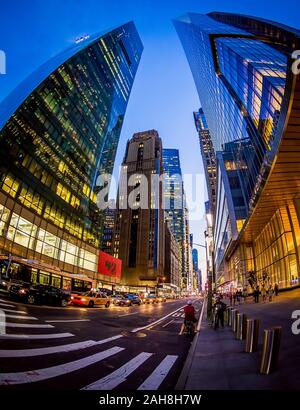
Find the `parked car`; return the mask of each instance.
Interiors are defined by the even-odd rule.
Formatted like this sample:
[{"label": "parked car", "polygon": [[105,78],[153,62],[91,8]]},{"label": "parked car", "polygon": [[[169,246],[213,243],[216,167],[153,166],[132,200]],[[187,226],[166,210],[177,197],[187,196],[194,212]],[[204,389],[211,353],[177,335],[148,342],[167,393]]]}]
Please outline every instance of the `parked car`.
[{"label": "parked car", "polygon": [[125,296],[121,295],[116,295],[118,296],[114,297],[113,304],[117,306],[131,306],[133,303],[131,299]]},{"label": "parked car", "polygon": [[62,307],[66,307],[70,302],[71,298],[71,294],[62,289],[53,286],[37,284],[32,286],[31,284],[24,282],[22,283],[16,283],[11,285],[9,291],[9,295],[13,298],[18,299],[30,304],[38,304],[57,305]]},{"label": "parked car", "polygon": [[11,283],[10,282],[10,278],[6,276],[2,276],[0,279],[0,289],[7,291],[9,290],[9,287]]},{"label": "parked car", "polygon": [[71,297],[71,301],[73,305],[82,306],[93,307],[100,306],[104,306],[108,309],[111,303],[111,299],[107,296],[104,294],[100,292],[89,291],[84,293],[80,295],[76,295]]}]

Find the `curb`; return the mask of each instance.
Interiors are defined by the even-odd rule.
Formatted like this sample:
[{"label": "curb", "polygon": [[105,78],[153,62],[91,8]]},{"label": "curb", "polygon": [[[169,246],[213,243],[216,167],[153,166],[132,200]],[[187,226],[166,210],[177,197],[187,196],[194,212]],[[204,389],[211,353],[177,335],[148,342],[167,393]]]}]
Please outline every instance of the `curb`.
[{"label": "curb", "polygon": [[190,348],[185,362],[182,370],[174,390],[185,390],[185,388],[193,360],[194,355],[200,332],[203,316],[207,302],[207,301],[206,297],[203,301],[202,310],[201,309],[201,314],[198,321],[196,331],[197,332]]}]

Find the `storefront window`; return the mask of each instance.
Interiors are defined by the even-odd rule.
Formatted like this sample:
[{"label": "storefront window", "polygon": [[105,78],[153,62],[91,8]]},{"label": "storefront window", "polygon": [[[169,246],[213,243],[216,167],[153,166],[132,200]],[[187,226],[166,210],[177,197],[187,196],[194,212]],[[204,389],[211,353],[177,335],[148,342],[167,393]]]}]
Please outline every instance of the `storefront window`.
[{"label": "storefront window", "polygon": [[50,275],[49,273],[40,271],[39,278],[39,283],[45,285],[50,285]]},{"label": "storefront window", "polygon": [[56,287],[60,288],[61,286],[61,276],[56,275],[52,275],[51,285],[55,287]]}]

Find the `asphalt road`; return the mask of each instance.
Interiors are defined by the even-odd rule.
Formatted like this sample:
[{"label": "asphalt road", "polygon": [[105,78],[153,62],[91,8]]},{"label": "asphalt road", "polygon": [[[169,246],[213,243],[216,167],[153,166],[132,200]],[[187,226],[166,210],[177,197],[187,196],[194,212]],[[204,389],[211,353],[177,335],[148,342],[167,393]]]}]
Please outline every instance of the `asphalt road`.
[{"label": "asphalt road", "polygon": [[[181,300],[157,304],[127,307],[93,308],[93,309],[73,307],[62,308],[39,306],[31,306],[13,301],[0,295],[0,345],[0,389],[43,389],[132,390],[172,390],[176,384],[190,346],[191,340],[180,333],[183,320],[183,310],[186,300]],[[195,300],[194,304],[199,318],[203,300]]]}]

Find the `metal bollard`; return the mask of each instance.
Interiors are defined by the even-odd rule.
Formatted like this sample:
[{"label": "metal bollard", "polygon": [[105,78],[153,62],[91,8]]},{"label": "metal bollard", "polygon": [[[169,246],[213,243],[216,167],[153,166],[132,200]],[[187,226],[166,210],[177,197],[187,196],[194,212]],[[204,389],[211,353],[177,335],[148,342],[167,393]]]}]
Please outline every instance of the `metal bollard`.
[{"label": "metal bollard", "polygon": [[239,313],[238,310],[234,309],[233,309],[231,313],[232,313],[232,322],[231,324],[233,332],[236,332],[237,328],[237,314]]},{"label": "metal bollard", "polygon": [[227,312],[226,321],[225,320],[226,325],[230,326],[231,311],[233,308],[231,307],[227,307],[226,312]]},{"label": "metal bollard", "polygon": [[265,329],[264,332],[263,344],[261,360],[260,365],[260,374],[269,374],[276,370],[278,362],[279,351],[282,331],[282,327],[275,327],[271,329]]},{"label": "metal bollard", "polygon": [[237,315],[236,333],[236,339],[238,340],[242,340],[242,333],[243,327],[242,328],[243,323],[242,320],[242,316],[239,312]]},{"label": "metal bollard", "polygon": [[257,351],[258,347],[258,343],[259,325],[259,321],[256,319],[247,319],[246,337],[245,348],[245,352],[251,353]]}]

